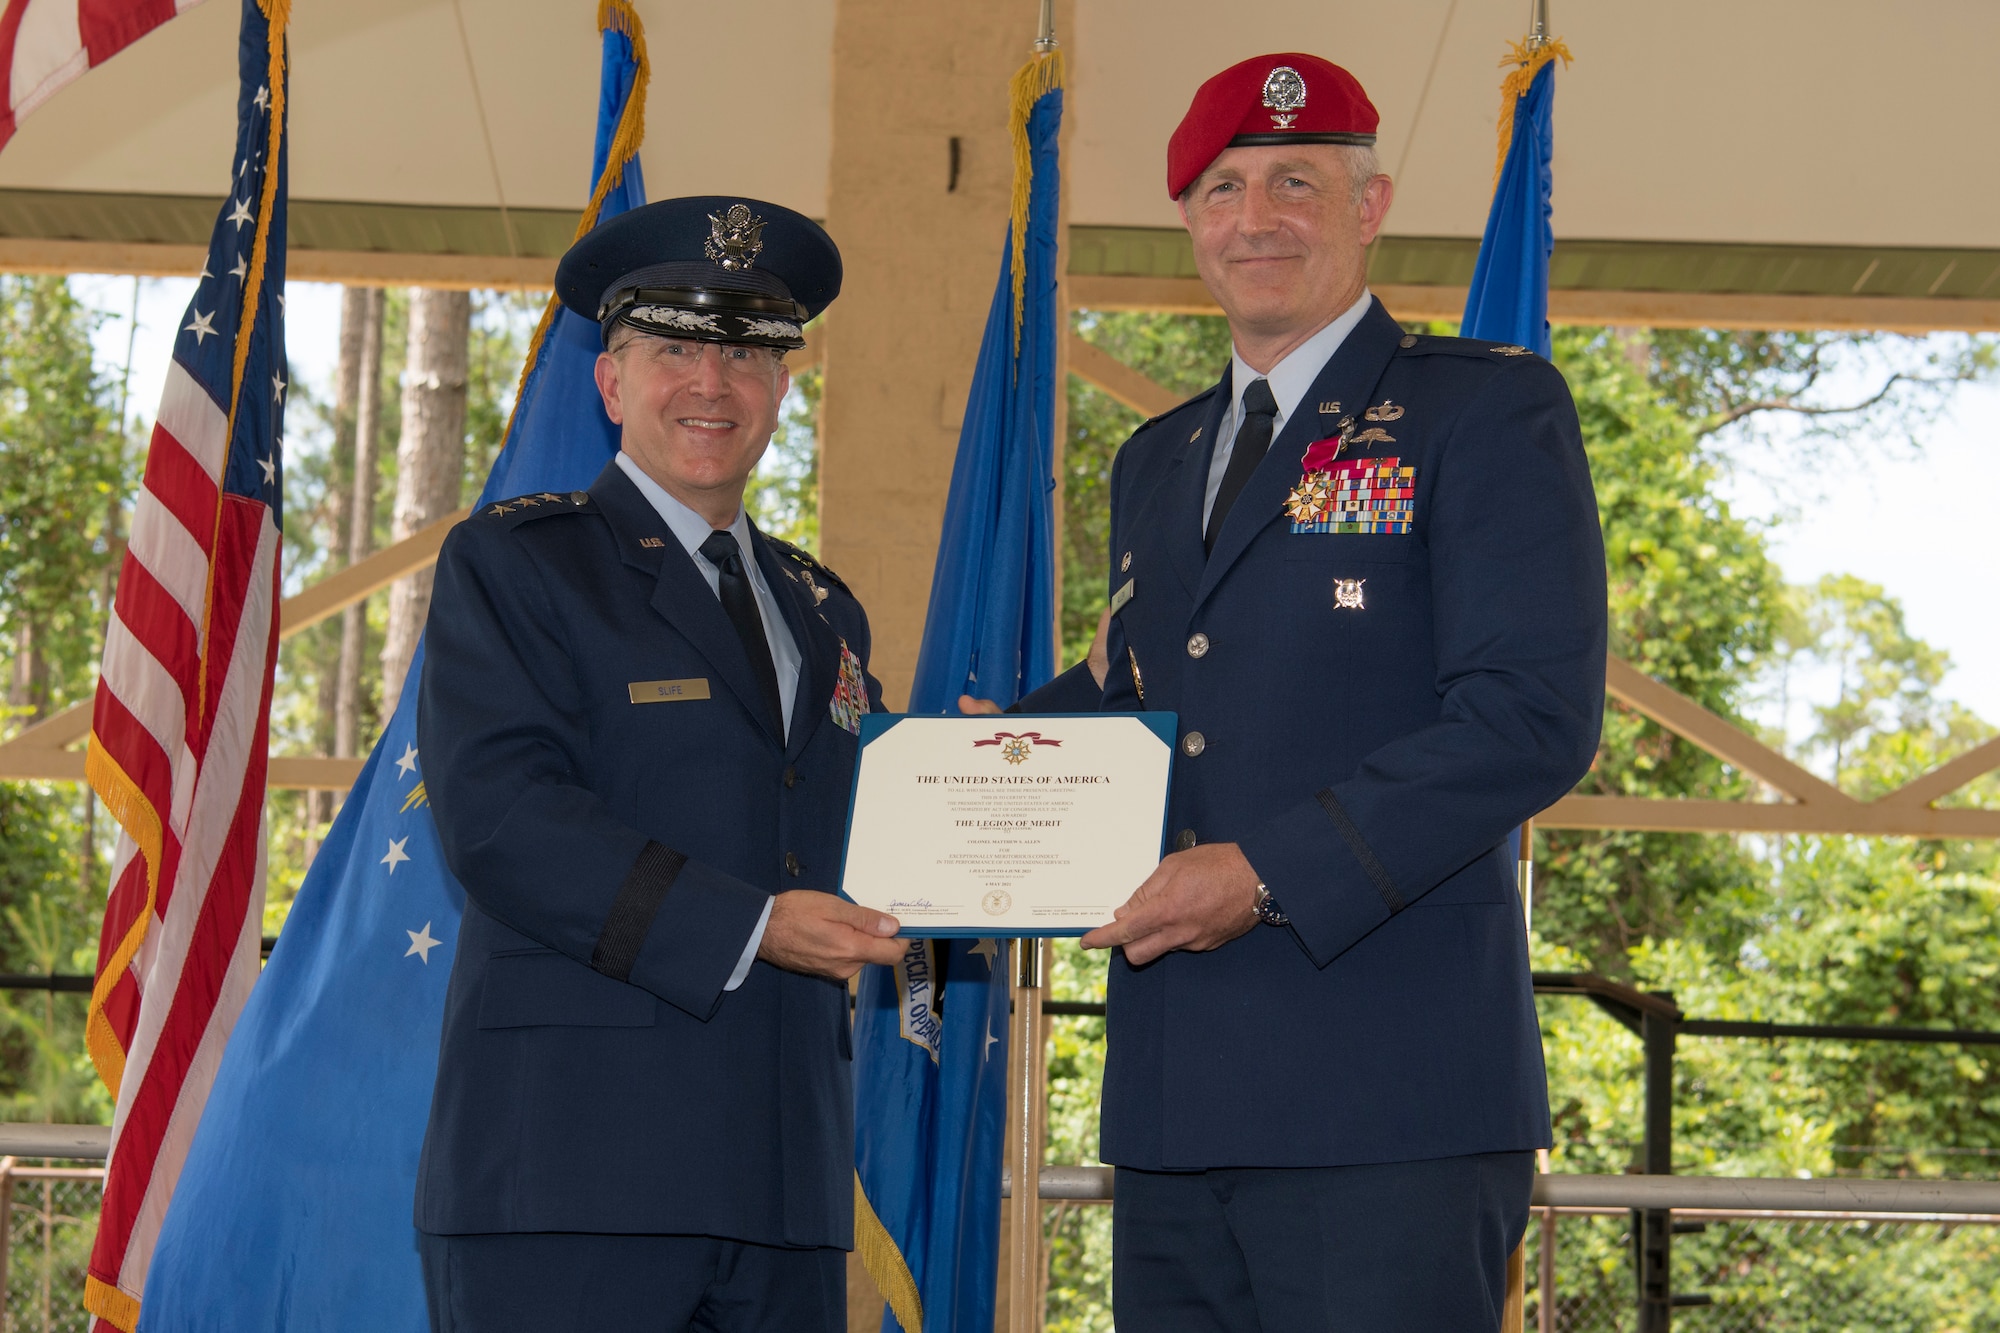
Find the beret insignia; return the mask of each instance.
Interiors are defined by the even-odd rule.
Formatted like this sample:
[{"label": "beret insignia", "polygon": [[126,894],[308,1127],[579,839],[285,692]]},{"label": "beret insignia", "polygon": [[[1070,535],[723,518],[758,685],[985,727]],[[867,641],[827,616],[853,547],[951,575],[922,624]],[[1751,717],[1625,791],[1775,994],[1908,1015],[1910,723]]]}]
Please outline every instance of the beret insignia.
[{"label": "beret insignia", "polygon": [[1303,78],[1295,68],[1282,64],[1271,70],[1264,83],[1262,91],[1262,105],[1274,113],[1271,118],[1275,128],[1289,129],[1297,118],[1295,113],[1306,104],[1307,90]]}]

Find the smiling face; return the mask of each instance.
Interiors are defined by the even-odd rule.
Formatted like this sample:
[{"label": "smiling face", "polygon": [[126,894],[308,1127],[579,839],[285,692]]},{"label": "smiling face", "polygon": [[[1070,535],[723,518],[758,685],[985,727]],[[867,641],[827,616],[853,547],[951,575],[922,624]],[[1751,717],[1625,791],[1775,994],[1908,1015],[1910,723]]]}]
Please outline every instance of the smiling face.
[{"label": "smiling face", "polygon": [[773,348],[652,336],[622,326],[613,333],[611,348],[599,356],[594,373],[607,414],[622,429],[621,447],[643,471],[676,498],[720,528],[729,525],[740,508],[746,482],[768,445],[791,381],[780,352]]},{"label": "smiling face", "polygon": [[1239,351],[1256,368],[1263,371],[1354,303],[1365,287],[1366,247],[1380,230],[1394,193],[1388,177],[1376,174],[1356,188],[1350,177],[1348,155],[1336,144],[1302,144],[1228,148],[1187,189],[1180,202],[1199,274],[1226,314]]}]

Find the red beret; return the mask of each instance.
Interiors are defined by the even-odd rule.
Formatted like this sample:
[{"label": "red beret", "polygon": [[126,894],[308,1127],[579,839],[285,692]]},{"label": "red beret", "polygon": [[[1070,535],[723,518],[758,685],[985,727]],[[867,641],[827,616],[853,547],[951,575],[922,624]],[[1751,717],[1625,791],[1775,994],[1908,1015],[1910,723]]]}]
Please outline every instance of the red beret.
[{"label": "red beret", "polygon": [[1254,57],[1213,76],[1201,86],[1169,142],[1167,180],[1169,195],[1176,198],[1228,147],[1303,143],[1374,144],[1380,116],[1357,80],[1343,68],[1308,53],[1281,53]]}]

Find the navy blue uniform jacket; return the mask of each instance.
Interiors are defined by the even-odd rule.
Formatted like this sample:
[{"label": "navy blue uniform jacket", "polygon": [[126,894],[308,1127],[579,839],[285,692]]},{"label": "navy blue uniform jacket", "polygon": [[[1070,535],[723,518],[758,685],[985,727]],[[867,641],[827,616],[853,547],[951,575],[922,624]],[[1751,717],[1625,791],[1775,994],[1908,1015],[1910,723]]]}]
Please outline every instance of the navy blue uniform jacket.
[{"label": "navy blue uniform jacket", "polygon": [[853,1188],[851,1058],[846,989],[756,961],[739,990],[723,991],[765,904],[779,890],[834,889],[857,743],[844,724],[881,699],[865,669],[870,637],[861,605],[818,564],[758,534],[752,544],[802,656],[789,742],[778,736],[733,625],[682,545],[615,464],[588,491],[490,505],[453,531],[439,556],[417,727],[429,794],[447,860],[468,898],[446,1003],[437,1083],[419,1173],[415,1224],[431,1234],[537,1231],[704,1234],[778,1246],[851,1246]]},{"label": "navy blue uniform jacket", "polygon": [[[1110,676],[1100,698],[1086,675],[1067,674],[1024,703],[1027,709],[1172,710],[1180,715],[1169,824],[1181,841],[1236,841],[1292,921],[1287,929],[1261,925],[1211,953],[1174,952],[1140,970],[1112,958],[1102,1158],[1139,1169],[1347,1165],[1524,1149],[1550,1144],[1545,1078],[1508,832],[1567,792],[1589,767],[1600,731],[1606,644],[1605,573],[1593,491],[1571,396],[1546,360],[1479,341],[1406,336],[1377,301],[1336,352],[1247,483],[1205,560],[1201,514],[1212,443],[1232,399],[1229,381],[1141,428],[1113,463],[1111,588],[1134,584],[1109,631]],[[1352,416],[1356,435],[1340,458],[1392,458],[1416,470],[1409,532],[1296,531],[1285,510],[1308,446]]]}]

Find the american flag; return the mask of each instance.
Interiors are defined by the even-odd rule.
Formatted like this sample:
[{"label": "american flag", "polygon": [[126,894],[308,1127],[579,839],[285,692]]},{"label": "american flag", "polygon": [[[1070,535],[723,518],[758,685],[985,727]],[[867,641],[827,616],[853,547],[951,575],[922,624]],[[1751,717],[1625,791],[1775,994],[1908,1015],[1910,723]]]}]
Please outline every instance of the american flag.
[{"label": "american flag", "polygon": [[264,870],[263,816],[269,712],[276,652],[284,358],[286,0],[243,0],[237,138],[231,182],[193,298],[183,317],[156,420],[106,641],[87,760],[89,781],[122,825],[86,1030],[90,1052],[115,1101],[111,1158],[84,1300],[99,1329],[135,1330],[152,1250],[230,1030],[259,972]]},{"label": "american flag", "polygon": [[0,139],[1,148],[11,139],[20,121],[54,95],[61,88],[199,0],[5,0],[0,9]]}]

